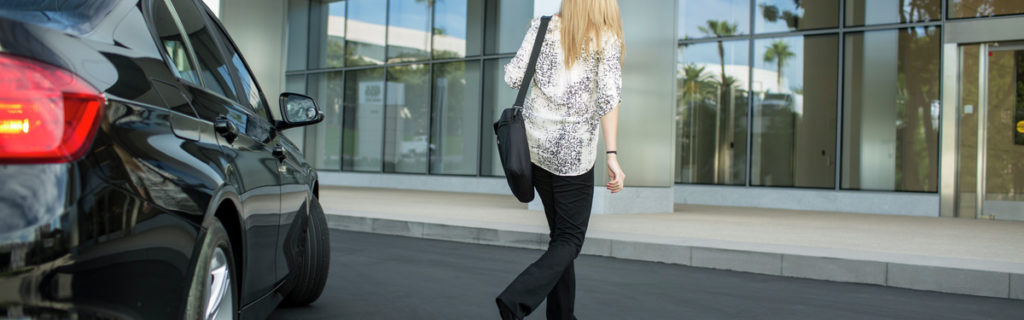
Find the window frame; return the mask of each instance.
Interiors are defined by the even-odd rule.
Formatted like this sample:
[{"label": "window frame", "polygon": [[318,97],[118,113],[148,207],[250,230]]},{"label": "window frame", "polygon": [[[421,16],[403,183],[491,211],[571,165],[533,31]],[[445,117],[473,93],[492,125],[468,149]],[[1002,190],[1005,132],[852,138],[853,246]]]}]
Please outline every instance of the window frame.
[{"label": "window frame", "polygon": [[183,84],[188,85],[192,85],[205,90],[202,77],[197,75],[197,83],[183,77],[164,47],[159,33],[156,29],[156,18],[154,5],[158,1],[162,1],[165,5],[177,31],[182,40],[187,60],[198,74],[200,71],[197,62],[190,40],[185,36],[183,27],[176,12],[167,0],[152,0],[145,3],[144,7],[145,15],[150,33],[165,64],[171,73]]}]

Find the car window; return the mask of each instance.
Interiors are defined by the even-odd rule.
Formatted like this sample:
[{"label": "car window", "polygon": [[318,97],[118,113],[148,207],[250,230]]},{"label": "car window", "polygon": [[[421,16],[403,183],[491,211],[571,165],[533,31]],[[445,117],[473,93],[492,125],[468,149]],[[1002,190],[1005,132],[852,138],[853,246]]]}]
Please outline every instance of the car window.
[{"label": "car window", "polygon": [[242,86],[243,92],[251,106],[256,112],[258,114],[264,118],[269,120],[266,113],[267,108],[267,104],[262,93],[236,50],[232,50],[232,66],[236,69],[236,73],[239,75]]},{"label": "car window", "polygon": [[211,91],[221,95],[237,102],[235,87],[228,70],[229,64],[221,53],[205,22],[194,3],[190,0],[170,0],[173,6],[178,14],[179,18],[192,46],[199,64],[203,86]]},{"label": "car window", "polygon": [[224,31],[220,27],[215,25],[213,29],[222,40],[231,59],[231,66],[239,77],[241,85],[244,102],[248,102],[255,112],[262,117],[269,120],[267,113],[267,104],[263,94],[243,60],[237,49],[229,39]]},{"label": "car window", "polygon": [[199,81],[197,73],[191,60],[188,56],[188,52],[180,32],[171,14],[163,0],[153,1],[153,23],[160,41],[165,52],[173,65],[175,74],[180,78],[198,85]]}]

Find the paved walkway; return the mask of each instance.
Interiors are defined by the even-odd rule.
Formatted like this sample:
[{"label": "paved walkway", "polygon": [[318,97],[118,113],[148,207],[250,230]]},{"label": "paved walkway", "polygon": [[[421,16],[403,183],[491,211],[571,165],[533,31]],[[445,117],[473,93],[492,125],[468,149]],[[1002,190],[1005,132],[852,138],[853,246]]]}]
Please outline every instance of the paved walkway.
[{"label": "paved walkway", "polygon": [[[840,213],[678,205],[673,213],[592,216],[584,254],[589,254],[795,277],[882,285],[936,291],[1019,299],[1024,299],[1024,222],[1017,222],[852,214]],[[541,248],[546,246],[547,225],[542,212],[528,210],[511,196],[357,188],[325,187],[321,192],[321,201],[329,215],[332,228],[518,247]]]},{"label": "paved walkway", "polygon": [[[972,319],[1015,320],[1024,319],[1024,303],[1017,300],[958,295],[865,285],[790,278],[584,255],[576,260],[576,316],[580,319],[743,319],[913,320]],[[269,320],[356,319],[499,319],[494,298],[531,262],[542,254],[539,250],[502,247],[334,230],[331,234],[331,264],[326,286],[320,298],[309,306],[277,308]],[[541,304],[527,320],[545,319],[545,305]]]}]

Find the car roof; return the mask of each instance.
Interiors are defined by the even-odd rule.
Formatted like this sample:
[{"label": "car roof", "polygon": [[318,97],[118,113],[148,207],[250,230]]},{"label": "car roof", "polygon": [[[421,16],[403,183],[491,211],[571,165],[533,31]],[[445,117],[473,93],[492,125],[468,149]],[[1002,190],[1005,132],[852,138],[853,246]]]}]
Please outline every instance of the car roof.
[{"label": "car roof", "polygon": [[7,0],[0,3],[0,17],[12,20],[38,25],[71,33],[84,34],[93,30],[97,24],[113,10],[118,1],[114,0]]}]

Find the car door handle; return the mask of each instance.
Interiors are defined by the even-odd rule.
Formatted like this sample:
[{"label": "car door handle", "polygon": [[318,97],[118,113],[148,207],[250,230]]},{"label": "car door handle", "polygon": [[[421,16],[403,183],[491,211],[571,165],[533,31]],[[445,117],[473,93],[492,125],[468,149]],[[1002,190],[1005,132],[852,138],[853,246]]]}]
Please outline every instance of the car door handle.
[{"label": "car door handle", "polygon": [[283,162],[287,157],[287,155],[283,146],[278,145],[274,147],[272,153],[275,158]]},{"label": "car door handle", "polygon": [[233,142],[238,136],[239,131],[236,125],[226,117],[220,116],[215,120],[214,127],[216,132],[226,139],[229,144],[233,143]]}]

